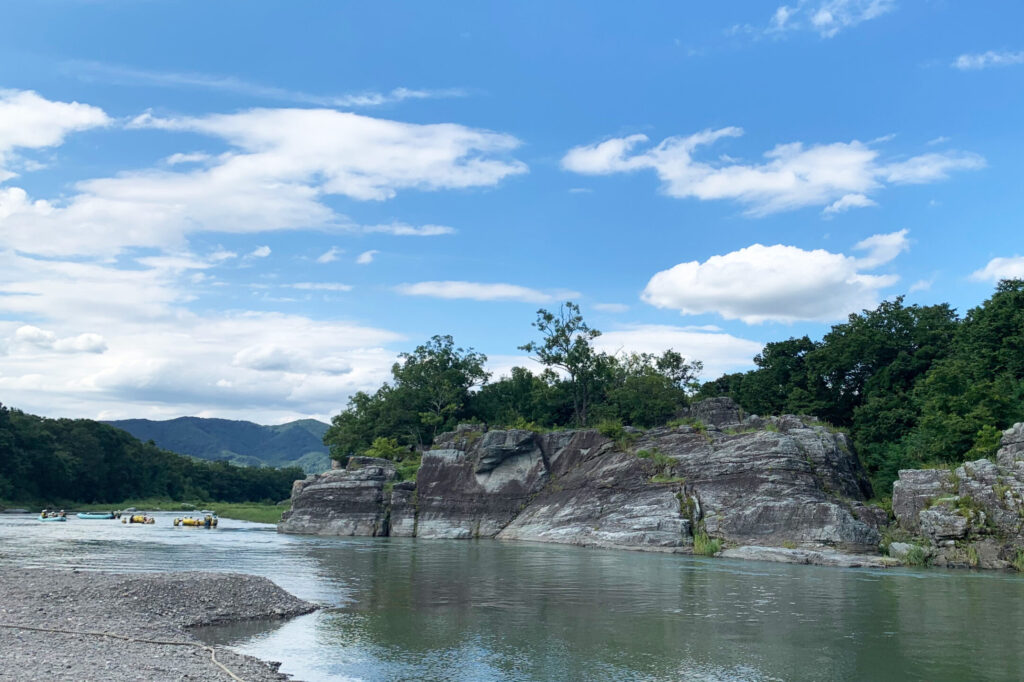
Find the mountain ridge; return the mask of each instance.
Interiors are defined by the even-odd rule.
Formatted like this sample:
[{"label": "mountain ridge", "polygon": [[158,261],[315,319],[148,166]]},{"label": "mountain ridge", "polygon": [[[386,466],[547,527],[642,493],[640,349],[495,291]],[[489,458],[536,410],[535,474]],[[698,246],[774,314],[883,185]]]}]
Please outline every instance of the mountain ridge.
[{"label": "mountain ridge", "polygon": [[103,421],[103,423],[119,428],[144,441],[152,440],[159,447],[205,460],[214,461],[224,460],[240,465],[280,467],[298,465],[307,473],[319,473],[331,467],[327,449],[321,440],[329,425],[314,419],[302,419],[278,425],[262,425],[247,421],[185,416],[167,420],[132,419]]}]

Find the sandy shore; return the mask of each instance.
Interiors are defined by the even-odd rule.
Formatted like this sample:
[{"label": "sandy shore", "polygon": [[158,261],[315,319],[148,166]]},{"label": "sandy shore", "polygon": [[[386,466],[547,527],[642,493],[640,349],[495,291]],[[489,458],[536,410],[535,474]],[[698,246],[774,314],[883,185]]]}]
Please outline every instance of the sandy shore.
[{"label": "sandy shore", "polygon": [[[0,680],[35,681],[40,680],[99,681],[235,680],[211,659],[211,650],[190,634],[189,627],[260,618],[286,618],[314,611],[316,607],[291,595],[264,578],[234,574],[201,573],[127,574],[63,571],[0,570],[0,625],[70,631],[62,633],[0,627]],[[277,671],[278,665],[218,648],[215,652],[216,660],[245,682],[279,681],[291,679]],[[123,637],[186,643],[191,645],[149,643],[81,633],[88,631],[110,633]]]}]

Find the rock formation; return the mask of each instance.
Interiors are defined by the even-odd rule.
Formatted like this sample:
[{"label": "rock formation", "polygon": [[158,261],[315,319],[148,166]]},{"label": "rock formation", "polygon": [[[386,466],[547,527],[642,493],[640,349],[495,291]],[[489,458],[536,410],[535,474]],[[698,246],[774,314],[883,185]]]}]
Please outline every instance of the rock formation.
[{"label": "rock formation", "polygon": [[370,458],[352,458],[347,467],[296,482],[291,507],[279,527],[279,531],[333,535],[396,535],[426,538],[498,538],[663,551],[690,551],[695,535],[705,535],[732,545],[769,545],[816,550],[876,551],[886,514],[863,504],[871,489],[844,435],[813,421],[792,416],[742,419],[738,407],[729,399],[718,398],[693,405],[686,423],[643,431],[628,428],[614,439],[589,429],[538,433],[522,430],[483,430],[467,424],[438,438],[433,449],[424,453],[416,482],[396,482],[392,463]]},{"label": "rock formation", "polygon": [[916,545],[921,556],[940,566],[964,566],[988,568],[1005,568],[1017,563],[1024,568],[1024,423],[1019,423],[1003,432],[995,463],[985,458],[965,463],[953,470],[902,470],[893,488],[893,513],[899,528],[910,542],[890,544],[890,555],[906,555]]}]

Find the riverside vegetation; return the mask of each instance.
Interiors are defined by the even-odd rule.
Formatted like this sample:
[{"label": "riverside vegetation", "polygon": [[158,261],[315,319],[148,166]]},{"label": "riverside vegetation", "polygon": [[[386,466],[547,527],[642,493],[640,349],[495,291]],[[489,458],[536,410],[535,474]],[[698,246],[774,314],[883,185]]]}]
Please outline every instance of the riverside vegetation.
[{"label": "riverside vegetation", "polygon": [[961,317],[948,305],[906,305],[901,297],[851,316],[815,342],[807,336],[769,343],[754,359],[756,369],[698,384],[701,364],[670,350],[662,354],[606,354],[594,348],[600,332],[587,325],[575,304],[567,303],[556,312],[540,309],[534,326],[541,337],[520,347],[547,367],[539,375],[518,366],[508,376],[489,383],[483,354],[456,346],[451,336],[437,336],[403,356],[392,368],[392,380],[373,393],[357,392],[323,437],[333,458],[344,464],[352,455],[367,454],[404,463],[406,480],[415,476],[416,453],[429,448],[437,436],[464,422],[543,431],[560,428],[597,426],[607,434],[626,426],[644,428],[667,424],[694,399],[730,396],[746,414],[806,414],[848,434],[879,496],[887,498],[900,469],[922,468],[937,463],[948,466],[995,454],[1002,431],[1024,418],[1024,279],[1001,281],[990,298]]},{"label": "riverside vegetation", "polygon": [[[304,474],[298,467],[280,469],[235,466],[226,462],[203,462],[159,448],[151,442],[144,443],[119,429],[90,420],[48,419],[0,406],[0,498],[12,506],[77,506],[95,504],[106,510],[112,506],[143,506],[130,501],[156,502],[148,506],[160,506],[172,502],[192,501],[198,508],[223,507],[222,503],[272,503],[287,498],[293,481]],[[272,522],[270,512],[257,512],[254,508],[237,512]]]}]

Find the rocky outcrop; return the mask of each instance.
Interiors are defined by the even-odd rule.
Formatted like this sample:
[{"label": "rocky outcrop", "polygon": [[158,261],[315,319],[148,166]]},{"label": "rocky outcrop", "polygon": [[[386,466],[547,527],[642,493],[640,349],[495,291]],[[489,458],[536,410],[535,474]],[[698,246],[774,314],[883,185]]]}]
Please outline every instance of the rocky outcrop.
[{"label": "rocky outcrop", "polygon": [[[942,566],[964,566],[988,568],[1005,568],[1010,566],[1024,549],[1024,423],[1018,423],[1003,433],[995,462],[985,459],[965,463],[953,470],[902,470],[893,489],[893,514],[899,527],[920,550],[934,564]],[[896,552],[906,552],[901,545]]]},{"label": "rocky outcrop", "polygon": [[468,424],[437,438],[434,449],[424,452],[416,482],[395,482],[394,468],[382,460],[354,457],[346,468],[296,482],[292,509],[278,528],[283,532],[414,536],[422,538],[467,538],[484,537],[660,551],[690,551],[695,537],[707,535],[731,546],[744,545],[799,547],[809,557],[822,550],[876,552],[885,513],[863,504],[871,489],[844,435],[811,420],[794,417],[744,418],[732,400],[719,398],[693,405],[683,425],[641,431],[630,429],[613,439],[591,429],[539,433],[523,430],[484,431]]},{"label": "rocky outcrop", "polygon": [[317,476],[310,476],[293,484],[291,509],[284,514],[278,528],[279,532],[341,536],[368,536],[387,535],[389,530],[390,485],[396,476],[395,465],[390,461],[368,457],[352,457],[344,469],[333,469]]}]

